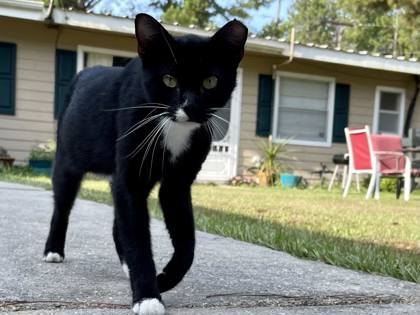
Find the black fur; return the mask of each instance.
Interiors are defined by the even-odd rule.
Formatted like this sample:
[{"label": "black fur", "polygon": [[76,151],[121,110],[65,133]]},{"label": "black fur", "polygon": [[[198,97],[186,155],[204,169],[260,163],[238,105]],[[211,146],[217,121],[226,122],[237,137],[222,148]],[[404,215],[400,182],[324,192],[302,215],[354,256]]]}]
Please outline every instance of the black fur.
[{"label": "black fur", "polygon": [[[95,67],[82,71],[75,79],[71,89],[67,107],[59,122],[57,138],[57,149],[53,177],[55,207],[44,255],[54,252],[64,256],[65,239],[69,215],[82,178],[88,172],[112,175],[112,191],[115,207],[115,219],[113,231],[117,252],[122,262],[126,262],[129,268],[134,303],[146,298],[161,298],[160,294],[176,286],[191,266],[194,257],[195,233],[190,188],[209,151],[211,139],[205,125],[214,109],[227,103],[236,84],[236,70],[244,52],[247,30],[240,22],[231,21],[211,38],[188,36],[174,38],[154,19],[144,14],[139,14],[135,21],[140,58],[135,58],[124,68]],[[130,154],[153,130],[160,120],[155,119],[117,142],[118,137],[124,134],[129,128],[149,115],[167,111],[166,117],[174,119],[174,112],[187,100],[185,110],[190,120],[201,124],[191,135],[190,146],[173,162],[169,151],[164,152],[162,137],[158,137],[153,158],[149,152],[139,173],[145,152],[145,147],[134,156]],[[161,274],[157,276],[152,256],[147,201],[150,191],[159,180],[160,184],[159,197],[165,220],[174,248],[173,256]],[[219,79],[216,88],[209,90],[203,89],[202,80],[210,76],[215,76]],[[178,84],[175,89],[163,85],[162,77],[167,74],[177,78]],[[158,103],[169,105],[168,109],[150,108]]]}]

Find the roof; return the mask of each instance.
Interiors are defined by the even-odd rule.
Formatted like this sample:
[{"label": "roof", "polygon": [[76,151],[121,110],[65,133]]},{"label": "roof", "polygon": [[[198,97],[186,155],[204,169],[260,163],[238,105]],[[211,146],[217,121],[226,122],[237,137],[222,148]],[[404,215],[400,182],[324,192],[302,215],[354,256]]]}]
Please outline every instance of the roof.
[{"label": "roof", "polygon": [[[297,42],[293,43],[293,49],[290,49],[291,43],[283,39],[277,39],[269,37],[264,38],[260,38],[251,33],[246,45],[246,51],[270,55],[290,57],[291,50],[294,58],[372,69],[389,71],[412,74],[420,74],[420,62],[415,58],[406,59],[405,57],[399,57],[395,58],[391,55],[370,54],[366,51],[340,50],[328,47],[327,45],[315,45],[310,43],[304,44]],[[65,26],[110,32],[119,34],[134,35],[133,20],[127,17],[116,17],[109,14],[96,14],[89,12],[83,12],[71,10],[58,9],[54,9],[52,16],[54,23]],[[46,14],[46,10],[41,2],[34,0],[0,0],[0,16],[6,16],[10,17],[36,21],[44,21]],[[175,24],[164,24],[165,28],[171,33],[175,35],[193,34],[201,36],[211,36],[215,30],[197,28],[193,25],[186,27]]]}]

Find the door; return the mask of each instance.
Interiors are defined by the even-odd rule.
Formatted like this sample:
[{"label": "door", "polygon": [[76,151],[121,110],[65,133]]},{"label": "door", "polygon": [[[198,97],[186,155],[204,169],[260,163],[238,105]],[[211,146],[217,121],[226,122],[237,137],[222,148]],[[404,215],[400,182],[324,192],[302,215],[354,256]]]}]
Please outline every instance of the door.
[{"label": "door", "polygon": [[239,139],[240,125],[241,93],[242,95],[242,69],[238,69],[237,82],[237,86],[232,95],[231,99],[225,107],[216,112],[217,117],[212,117],[213,135],[213,140],[210,152],[197,178],[198,181],[226,181],[237,175],[237,166]]}]

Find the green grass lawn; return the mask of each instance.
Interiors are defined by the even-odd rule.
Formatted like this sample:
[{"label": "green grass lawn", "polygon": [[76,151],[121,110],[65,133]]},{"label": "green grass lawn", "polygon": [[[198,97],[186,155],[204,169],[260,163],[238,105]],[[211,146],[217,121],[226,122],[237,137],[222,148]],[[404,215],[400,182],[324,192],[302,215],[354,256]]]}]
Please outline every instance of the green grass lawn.
[{"label": "green grass lawn", "polygon": [[[329,193],[322,189],[290,190],[282,190],[278,188],[262,188],[203,185],[193,185],[193,198],[197,229],[218,234],[284,251],[299,257],[316,260],[343,267],[387,275],[406,280],[420,283],[420,194],[416,193],[412,195],[412,199],[407,203],[401,200],[395,200],[394,194],[382,193],[380,201],[364,201],[364,195],[354,192],[345,200],[341,199],[339,190]],[[108,183],[104,180],[89,176],[83,183],[79,197],[110,204],[111,200]],[[43,176],[36,176],[27,171],[15,169],[11,171],[0,171],[0,180],[19,182],[50,188],[50,178]],[[155,189],[152,194],[149,203],[151,211],[155,217],[161,217]]]}]

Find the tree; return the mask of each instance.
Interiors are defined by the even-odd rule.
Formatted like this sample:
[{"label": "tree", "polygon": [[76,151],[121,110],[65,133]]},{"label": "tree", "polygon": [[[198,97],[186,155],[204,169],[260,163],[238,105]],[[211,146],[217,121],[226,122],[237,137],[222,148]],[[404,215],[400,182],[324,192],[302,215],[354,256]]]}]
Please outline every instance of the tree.
[{"label": "tree", "polygon": [[150,5],[155,8],[162,10],[163,13],[161,18],[164,22],[169,23],[177,22],[183,25],[193,24],[202,28],[214,24],[214,19],[220,17],[226,21],[234,18],[239,18],[244,19],[249,17],[249,10],[259,8],[267,5],[274,0],[234,0],[227,2],[228,1],[204,0],[186,0],[182,1],[178,0],[164,0],[162,1],[152,1]]},{"label": "tree", "polygon": [[260,33],[259,35],[280,37],[287,36],[290,28],[294,26],[296,30],[296,40],[307,43],[311,42],[319,44],[333,44],[335,40],[335,34],[336,28],[329,22],[337,19],[338,12],[335,1],[327,0],[296,0],[289,11],[288,21],[284,23],[280,23],[276,25],[276,21],[265,26]]},{"label": "tree", "polygon": [[287,36],[292,26],[296,28],[296,40],[307,43],[312,42],[316,44],[327,44],[331,46],[347,49],[363,50],[388,54],[420,57],[420,0],[296,0],[290,11],[286,22],[281,24],[271,23],[265,26],[260,34],[279,37]]},{"label": "tree", "polygon": [[[86,11],[94,8],[101,0],[53,0],[53,4],[57,7],[67,8],[71,7],[80,10]],[[51,0],[44,0],[44,4],[49,5],[50,1]]]}]

